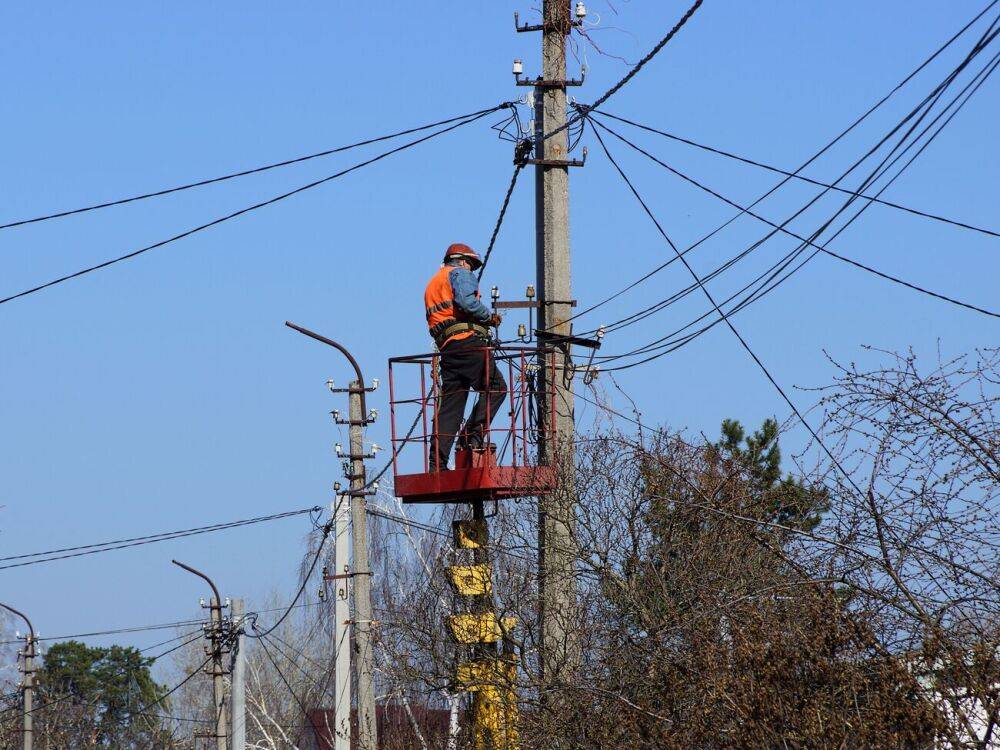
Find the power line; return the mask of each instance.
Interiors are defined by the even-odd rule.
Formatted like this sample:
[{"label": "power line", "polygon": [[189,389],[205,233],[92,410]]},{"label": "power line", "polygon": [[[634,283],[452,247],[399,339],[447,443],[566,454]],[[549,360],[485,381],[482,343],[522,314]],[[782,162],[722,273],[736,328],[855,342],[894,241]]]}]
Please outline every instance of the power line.
[{"label": "power line", "polygon": [[[935,50],[901,80],[888,92],[798,167],[792,174],[797,174],[817,160],[867,119],[938,57],[995,6],[1000,0],[992,0],[989,4]],[[639,285],[672,264],[677,258],[673,257],[620,290],[568,318],[567,323],[599,308]],[[682,254],[690,252],[713,237],[742,216],[742,212],[736,214],[686,248]],[[785,177],[751,203],[750,208],[759,204],[790,181],[792,177]]]},{"label": "power line", "polygon": [[240,171],[128,197],[78,208],[0,224],[0,230],[41,222],[153,198],[242,177],[260,173],[282,167],[304,162],[426,130],[480,114],[488,114],[496,109],[491,108],[411,128],[314,153]]},{"label": "power line", "polygon": [[[728,311],[727,315],[731,316],[768,294],[811,260],[821,250],[817,249],[795,267],[778,277],[805,249],[809,243],[802,243],[770,268],[728,298],[721,304],[726,305],[740,295],[763,280],[762,285]],[[932,127],[943,114],[948,111],[964,93],[965,98],[910,159],[879,192],[886,190],[937,136],[988,77],[997,68],[999,55],[997,55],[935,119],[928,127]],[[674,351],[723,321],[721,317],[687,336],[675,344],[671,344],[669,340],[687,328],[710,315],[710,311],[700,316],[672,334],[659,340],[656,344],[662,341],[669,342],[658,346],[648,345],[625,355],[617,355],[607,358],[611,360],[659,348],[668,347],[661,353],[628,365],[624,365],[610,370],[624,369],[642,364]],[[865,206],[847,221],[831,238],[828,243],[845,230],[857,219],[867,206]],[[813,235],[814,239],[854,200],[851,199],[828,221]],[[882,171],[882,175],[913,145],[914,141]],[[881,167],[867,180],[877,179],[876,174],[880,171]],[[893,280],[908,286],[908,282],[893,278]],[[750,248],[735,259],[737,260],[755,247]],[[965,92],[975,82],[971,91]],[[841,255],[840,260],[850,260]],[[926,128],[917,139],[927,132]],[[882,274],[872,269],[874,273]]]},{"label": "power line", "polygon": [[[36,637],[35,640],[39,642],[54,641],[62,641],[79,638],[93,637],[162,630],[190,625],[200,625],[206,621],[199,619],[195,619],[148,625],[126,627],[48,637]],[[159,643],[138,650],[142,651],[151,650],[180,639],[192,633],[186,633],[171,638]],[[275,608],[256,610],[254,614],[263,614],[283,611],[287,608],[283,606]],[[309,602],[304,604],[297,605],[297,608],[322,605],[322,602]],[[22,642],[19,640],[10,640],[6,641],[0,641],[0,645],[12,645]]]},{"label": "power line", "polygon": [[[337,509],[335,509],[330,520],[322,528],[322,535],[317,547],[315,554],[307,572],[303,578],[294,598],[275,623],[263,633],[257,634],[245,634],[250,638],[258,638],[269,635],[277,629],[297,606],[298,601],[304,593],[307,584],[314,571],[322,552],[325,543],[333,527]],[[365,491],[375,485],[387,472],[393,465],[399,453],[412,435],[420,420],[420,413],[418,413],[405,436],[399,443],[380,471],[362,487],[358,491]],[[340,503],[347,496],[341,496]]]},{"label": "power line", "polygon": [[[864,182],[866,186],[883,174],[917,142],[961,97],[969,87],[975,85],[973,89],[966,98],[920,149],[913,159],[939,134],[941,130],[981,84],[983,80],[978,80],[984,73],[989,74],[991,63],[987,63],[985,67],[945,108],[924,130],[920,135],[886,166],[891,157],[909,137],[920,123],[928,114],[957,76],[985,47],[997,35],[991,31],[993,24],[983,37],[973,48],[962,63],[954,70],[919,104],[884,137],[835,181],[839,182],[871,155],[877,151],[883,144],[907,122],[923,109],[923,113],[919,116],[911,127],[889,154]],[[805,249],[806,245],[802,244],[763,274],[726,300],[723,304],[727,303],[751,287],[772,271],[777,274]],[[745,250],[701,280],[705,281],[714,277],[748,255],[777,233],[778,229],[773,229]],[[634,322],[659,310],[684,296],[697,286],[691,285],[683,291],[649,307],[637,314],[633,314],[619,323],[630,320]],[[782,223],[782,228],[816,202],[830,190],[826,189],[816,196]],[[852,197],[818,230],[812,236],[813,240],[831,224],[833,220],[849,206],[856,199]],[[721,318],[688,337],[688,341],[684,341],[669,350],[671,351],[709,329],[722,320]],[[624,355],[616,355],[607,358],[601,357],[605,360],[614,359],[650,350],[653,346],[646,346]],[[753,295],[762,295],[767,293],[768,289],[764,291],[759,290],[729,313],[730,314],[753,301]],[[667,340],[710,314],[706,313],[669,336],[658,341]],[[833,236],[834,238],[844,230],[857,218],[857,214]],[[621,370],[656,358],[652,357],[641,362],[616,368]],[[674,257],[651,273],[654,273],[678,258]],[[912,162],[912,158],[892,180],[897,179],[908,164]],[[730,221],[744,214],[744,210],[734,216]],[[878,192],[883,192],[891,183],[891,181]],[[695,246],[692,246],[680,254],[682,256]],[[765,283],[770,283],[770,278]]]},{"label": "power line", "polygon": [[[884,187],[880,189],[879,194],[889,187],[913,161],[934,139],[950,121],[993,71],[996,66],[996,57],[985,66],[962,91],[960,91],[952,101],[946,106],[942,112],[937,115],[925,129],[890,162],[889,161],[893,154],[908,140],[914,131],[929,113],[961,71],[994,39],[997,33],[992,31],[996,21],[993,22],[978,42],[974,46],[960,65],[940,84],[908,115],[893,130],[889,135],[882,139],[876,148],[871,150],[859,161],[852,166],[845,175],[851,171],[859,164],[870,155],[883,143],[904,124],[914,116],[919,110],[923,109],[926,104],[930,103],[926,110],[919,116],[907,132],[903,135],[898,143],[867,178],[863,181],[861,189],[863,189],[884,174],[916,143],[925,135],[943,115],[948,112],[970,87],[972,88],[955,110],[910,159]],[[752,302],[755,297],[758,299],[765,294],[774,288],[793,273],[804,265],[810,259],[808,258],[796,268],[789,272],[781,279],[771,284],[769,288],[758,290],[752,294],[738,305],[727,313],[723,313],[718,305],[712,299],[713,305],[719,315],[719,319],[705,327],[700,331],[686,337],[689,341],[704,331],[709,329],[719,322],[725,322],[733,329],[732,322],[728,319],[736,312]],[[665,233],[659,223],[653,215],[646,204],[638,194],[634,187],[614,160],[600,136],[599,131],[594,131],[598,138],[607,155],[630,188],[633,194],[639,201],[647,214],[653,221],[657,228],[677,254],[676,248]],[[777,268],[766,281],[765,285],[769,283],[803,251],[807,244],[803,243],[798,248],[788,255],[773,268]],[[838,211],[817,230],[812,235],[810,239],[815,239],[845,210],[853,203],[856,198],[852,196]],[[668,352],[663,352],[660,354],[649,357],[642,361],[618,367],[610,370],[623,369],[647,362],[662,356]],[[835,237],[846,229],[853,221],[857,219],[867,206],[861,209],[843,226],[833,235]],[[706,294],[711,299],[704,287],[704,282],[691,272],[695,277],[696,281]],[[817,437],[817,441],[828,455],[831,454]],[[744,255],[755,247],[759,245],[761,241],[757,242],[748,250],[743,253]],[[674,350],[687,342],[683,342],[672,347],[668,351]],[[744,290],[742,290],[724,302],[725,305],[732,299]],[[763,239],[765,240],[774,234],[773,230]],[[779,390],[787,401],[787,397],[779,387]],[[802,212],[800,211],[795,213],[792,218]],[[804,423],[806,427],[812,431],[808,424]],[[817,199],[813,199],[808,206]],[[651,347],[644,347],[646,351]],[[686,261],[681,258],[683,262],[687,265]],[[849,476],[847,481],[852,481]],[[757,281],[751,282],[751,286]],[[838,463],[836,467],[841,468]],[[707,312],[703,317],[708,316]],[[796,416],[801,416],[796,412]]]},{"label": "power line", "polygon": [[[800,269],[820,251],[816,250],[796,267],[778,277],[807,247],[807,243],[802,243],[766,270],[723,301],[721,305],[727,305],[748,290],[759,284],[758,288],[741,300],[726,313],[726,317],[730,317],[767,295]],[[607,357],[605,361],[612,361],[626,357],[661,349],[659,353],[631,363],[606,369],[607,373],[627,369],[647,363],[679,349],[713,328],[725,319],[721,315],[711,322],[675,341],[673,339],[687,329],[711,315],[713,310],[709,310],[672,333],[644,346],[626,353]],[[722,266],[723,271],[759,245],[755,244]],[[840,234],[860,215],[860,211],[838,230],[834,237]],[[674,300],[678,299],[689,291],[697,287],[693,284],[679,294],[673,295]],[[703,278],[703,282],[713,277],[721,270],[717,269]],[[902,175],[902,170],[893,179]]]},{"label": "power line", "polygon": [[[145,632],[168,629],[190,625],[200,624],[203,620],[184,620],[168,623],[130,627],[48,637],[35,637],[35,642],[58,641],[64,641],[73,639]],[[149,650],[181,638],[182,636],[178,636],[148,647],[142,650]],[[21,642],[18,640],[0,641],[0,645],[11,645]]]},{"label": "power line", "polygon": [[502,203],[501,208],[484,256],[482,264],[478,272],[477,280],[481,280],[487,264],[491,255],[502,224],[519,175],[524,166],[524,162],[519,162],[515,167],[513,174]]},{"label": "power line", "polygon": [[630,180],[611,155],[599,132],[595,130],[595,134],[606,155],[663,237],[676,254],[718,314],[762,372],[830,460],[860,496],[864,494],[851,476],[821,439],[818,434],[806,420],[797,407],[725,313],[719,307],[714,298],[697,274],[680,252],[666,233]]},{"label": "power line", "polygon": [[288,690],[290,694],[303,713],[303,717],[308,718],[309,713],[277,664],[271,655],[266,643],[266,634],[261,633],[254,628],[257,633],[257,641],[268,660],[273,666],[281,681]]},{"label": "power line", "polygon": [[235,528],[263,523],[320,511],[318,505],[308,508],[218,524],[119,540],[17,555],[0,558],[0,562],[23,560],[19,562],[0,566],[0,570],[15,568],[122,549]]},{"label": "power line", "polygon": [[[141,711],[145,711],[157,703],[161,702],[178,690],[204,668],[212,658],[211,655],[191,673],[184,678],[181,682],[166,693],[155,700],[142,707]],[[34,713],[57,704],[61,703],[76,697],[74,693],[67,693],[60,697],[35,706],[30,713]],[[164,652],[152,657],[148,657],[151,663],[178,650],[203,637],[201,632],[193,638]],[[135,668],[142,668],[146,665],[141,664],[134,667],[126,667],[119,671],[118,675],[126,675]],[[87,708],[92,708],[98,705],[98,700],[86,705]],[[138,649],[140,653],[154,647],[149,647],[145,649]]]},{"label": "power line", "polygon": [[591,108],[588,113],[601,115],[664,137],[679,142],[750,165],[800,180],[816,186],[828,188],[838,192],[869,200],[875,203],[898,209],[914,215],[934,220],[994,237],[1000,238],[1000,233],[939,215],[926,212],[869,195],[858,193],[842,187],[823,182],[761,162],[737,155],[731,152],[709,146],[610,113]]},{"label": "power line", "polygon": [[[448,539],[452,539],[452,534],[444,529],[436,526],[411,519],[407,517],[390,513],[369,507],[366,511],[368,515],[390,521],[397,524],[414,528]],[[495,545],[489,545],[490,548],[504,555],[534,563],[533,559]]]},{"label": "power line", "polygon": [[[841,255],[798,234],[742,206],[664,162],[598,120],[591,121],[624,143],[677,176],[692,184],[729,205],[828,255],[868,271],[882,278],[936,298],[995,318],[1000,318],[1000,314],[916,285]],[[852,193],[856,197],[863,198],[872,202],[876,200],[862,194]]]},{"label": "power line", "polygon": [[[617,82],[594,101],[590,106],[599,107],[615,94],[627,83],[668,44],[701,6],[704,0],[696,0],[680,19],[662,39]],[[581,121],[584,117],[583,113],[579,112],[566,120],[564,124],[541,136],[540,140],[544,141]]]},{"label": "power line", "polygon": [[356,164],[350,167],[265,200],[230,213],[165,239],[138,249],[123,255],[57,278],[1,299],[0,304],[6,303],[90,273],[133,258],[190,236],[248,213],[255,211],[326,183],[443,134],[462,126],[472,123],[493,112],[512,105],[504,103],[493,108],[414,140]]}]

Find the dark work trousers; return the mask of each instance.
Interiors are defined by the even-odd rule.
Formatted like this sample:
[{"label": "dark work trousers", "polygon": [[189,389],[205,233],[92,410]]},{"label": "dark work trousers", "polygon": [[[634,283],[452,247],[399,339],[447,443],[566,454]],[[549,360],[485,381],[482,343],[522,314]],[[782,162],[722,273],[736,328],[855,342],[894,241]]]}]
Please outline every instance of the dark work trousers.
[{"label": "dark work trousers", "polygon": [[[437,423],[430,454],[431,470],[445,470],[451,449],[460,428],[470,389],[477,391],[478,395],[475,405],[463,431],[471,445],[480,445],[487,441],[489,425],[506,398],[507,385],[497,366],[488,343],[481,337],[474,335],[464,339],[447,343],[442,350],[440,361],[442,395],[436,415]],[[487,401],[490,413],[487,418]]]}]

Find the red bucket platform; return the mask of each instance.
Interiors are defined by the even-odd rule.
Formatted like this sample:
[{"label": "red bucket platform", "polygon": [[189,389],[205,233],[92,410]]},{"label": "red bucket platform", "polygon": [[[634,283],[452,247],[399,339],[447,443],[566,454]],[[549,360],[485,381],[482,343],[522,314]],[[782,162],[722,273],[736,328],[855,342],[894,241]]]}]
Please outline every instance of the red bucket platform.
[{"label": "red bucket platform", "polygon": [[[555,373],[555,352],[547,348],[519,347],[494,347],[492,351],[499,370],[507,382],[508,395],[489,429],[490,448],[456,450],[453,469],[429,470],[429,454],[437,428],[437,413],[440,400],[440,355],[436,353],[393,358],[389,360],[390,412],[395,494],[405,503],[460,503],[544,494],[553,490],[556,480],[556,467],[537,463],[539,439],[550,435],[554,419],[554,393],[551,387]],[[489,385],[482,392],[470,391],[467,413],[476,398],[494,399],[496,393]],[[484,360],[490,350],[483,349]]]}]

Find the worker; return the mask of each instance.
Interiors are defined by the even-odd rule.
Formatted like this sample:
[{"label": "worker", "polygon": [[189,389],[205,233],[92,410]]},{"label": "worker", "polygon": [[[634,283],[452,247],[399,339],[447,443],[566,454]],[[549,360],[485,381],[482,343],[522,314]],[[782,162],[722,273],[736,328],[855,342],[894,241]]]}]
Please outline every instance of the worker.
[{"label": "worker", "polygon": [[462,433],[459,447],[478,448],[489,447],[489,426],[506,397],[507,386],[496,364],[491,347],[490,326],[499,326],[500,318],[482,303],[473,271],[483,266],[479,255],[466,244],[457,243],[449,246],[445,253],[442,266],[427,285],[424,297],[426,317],[430,333],[440,352],[441,396],[437,408],[435,433],[430,448],[429,464],[431,471],[445,470],[453,443],[458,435],[470,389],[478,392],[477,400]]}]

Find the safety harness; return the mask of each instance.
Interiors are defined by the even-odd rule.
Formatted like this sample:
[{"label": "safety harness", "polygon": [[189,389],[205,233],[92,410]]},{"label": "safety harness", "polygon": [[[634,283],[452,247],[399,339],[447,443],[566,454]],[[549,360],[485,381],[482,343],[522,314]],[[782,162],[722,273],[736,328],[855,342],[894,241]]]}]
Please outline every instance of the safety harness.
[{"label": "safety harness", "polygon": [[430,329],[430,334],[434,340],[439,349],[442,349],[447,341],[453,336],[470,331],[483,337],[484,339],[489,340],[490,336],[489,330],[486,326],[472,322],[459,322],[454,318],[450,318],[443,321]]}]

